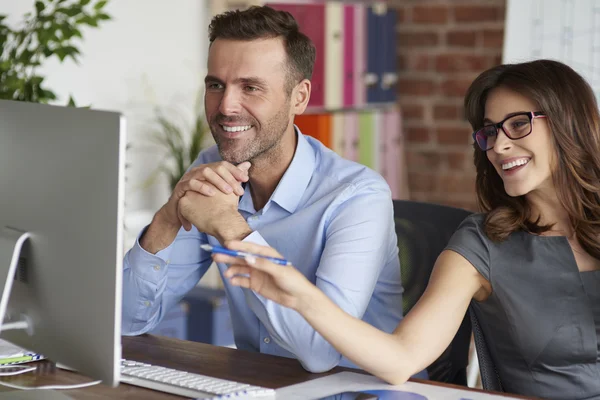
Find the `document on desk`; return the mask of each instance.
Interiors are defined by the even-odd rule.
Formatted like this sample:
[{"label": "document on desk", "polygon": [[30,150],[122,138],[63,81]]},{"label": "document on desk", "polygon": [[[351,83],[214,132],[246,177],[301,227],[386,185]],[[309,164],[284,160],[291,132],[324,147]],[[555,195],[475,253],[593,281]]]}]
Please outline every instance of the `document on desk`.
[{"label": "document on desk", "polygon": [[472,391],[456,389],[447,387],[410,382],[396,386],[387,384],[383,381],[371,375],[351,372],[342,372],[321,378],[277,389],[275,393],[277,399],[296,400],[420,400],[499,400],[516,398],[505,395],[496,395]]},{"label": "document on desk", "polygon": [[13,364],[18,364],[40,360],[44,358],[43,355],[28,351],[27,350],[14,345],[6,340],[0,339],[0,365]]}]

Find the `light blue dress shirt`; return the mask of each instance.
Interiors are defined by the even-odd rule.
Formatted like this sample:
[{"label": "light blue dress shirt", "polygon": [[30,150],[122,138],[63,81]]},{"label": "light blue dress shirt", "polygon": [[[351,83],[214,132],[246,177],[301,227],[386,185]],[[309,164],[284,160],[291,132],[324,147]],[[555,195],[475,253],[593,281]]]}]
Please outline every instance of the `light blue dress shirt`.
[{"label": "light blue dress shirt", "polygon": [[[386,332],[392,333],[402,318],[402,288],[390,188],[384,179],[377,173],[357,163],[344,159],[313,138],[303,135],[296,127],[298,140],[294,158],[270,199],[260,211],[254,209],[249,186],[239,201],[239,211],[254,232],[243,240],[273,247],[346,312]],[[216,239],[193,228],[188,232],[181,228],[173,244],[153,255],[140,248],[139,239],[124,259],[123,298],[123,335],[137,335],[152,330],[168,310],[196,285],[212,262],[210,255],[199,248],[204,243],[219,244]],[[298,359],[305,369],[314,372],[326,371],[337,365],[356,367],[329,344],[296,311],[279,305],[248,289],[232,286],[224,280],[237,348]],[[216,146],[201,152],[193,166],[221,160]],[[221,276],[228,266],[218,264]]]}]

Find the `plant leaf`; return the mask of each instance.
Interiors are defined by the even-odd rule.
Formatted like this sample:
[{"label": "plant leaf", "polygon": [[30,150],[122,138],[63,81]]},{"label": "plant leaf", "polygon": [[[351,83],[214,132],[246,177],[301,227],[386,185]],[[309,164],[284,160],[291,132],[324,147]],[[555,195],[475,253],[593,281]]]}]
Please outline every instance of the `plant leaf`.
[{"label": "plant leaf", "polygon": [[103,0],[98,2],[94,5],[94,9],[97,11],[101,10],[107,3],[107,1],[105,0]]},{"label": "plant leaf", "polygon": [[42,12],[45,8],[45,4],[41,1],[36,1],[35,4],[36,12],[38,15],[42,13]]}]

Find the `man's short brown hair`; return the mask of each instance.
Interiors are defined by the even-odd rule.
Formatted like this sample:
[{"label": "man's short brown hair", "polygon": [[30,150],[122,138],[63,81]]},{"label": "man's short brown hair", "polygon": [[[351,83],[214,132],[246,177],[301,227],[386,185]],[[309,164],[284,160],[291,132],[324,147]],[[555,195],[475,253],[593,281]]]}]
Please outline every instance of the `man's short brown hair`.
[{"label": "man's short brown hair", "polygon": [[267,6],[253,6],[243,10],[228,11],[214,17],[209,26],[209,36],[211,45],[217,38],[237,40],[250,40],[282,37],[288,61],[288,77],[286,88],[288,95],[296,84],[303,79],[311,79],[316,56],[316,51],[314,45],[310,39],[300,31],[297,22],[289,12],[276,10]]}]

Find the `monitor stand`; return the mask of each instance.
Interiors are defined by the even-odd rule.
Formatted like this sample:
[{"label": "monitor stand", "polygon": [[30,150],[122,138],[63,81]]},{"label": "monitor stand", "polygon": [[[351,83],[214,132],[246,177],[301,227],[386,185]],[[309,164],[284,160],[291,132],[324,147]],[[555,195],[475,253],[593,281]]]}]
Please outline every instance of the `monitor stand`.
[{"label": "monitor stand", "polygon": [[10,227],[4,227],[0,232],[0,289],[2,292],[0,299],[0,332],[11,329],[25,329],[30,335],[33,334],[33,325],[26,315],[21,315],[18,321],[5,321],[6,312],[14,279],[20,259],[25,256],[24,245],[32,235],[28,232],[24,232]]}]

